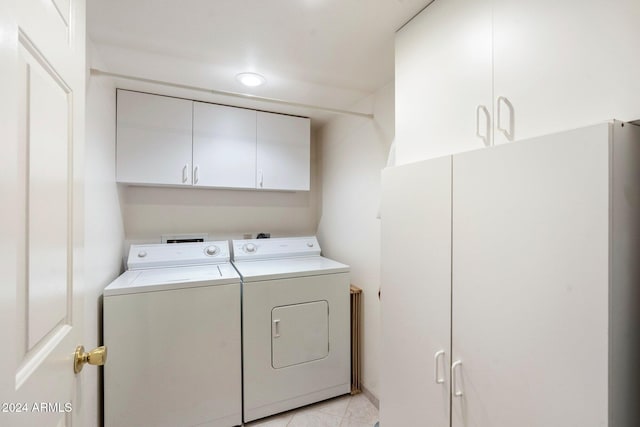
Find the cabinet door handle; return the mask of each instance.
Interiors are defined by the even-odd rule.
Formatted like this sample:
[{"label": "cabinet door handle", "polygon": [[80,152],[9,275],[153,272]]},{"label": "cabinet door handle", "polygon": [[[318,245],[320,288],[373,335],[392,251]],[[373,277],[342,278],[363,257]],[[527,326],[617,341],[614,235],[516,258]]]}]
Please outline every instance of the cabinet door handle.
[{"label": "cabinet door handle", "polygon": [[188,164],[185,164],[183,168],[182,175],[182,182],[185,183],[187,182],[188,178],[187,174]]},{"label": "cabinet door handle", "polygon": [[444,377],[441,378],[439,375],[440,358],[444,356],[445,355],[445,351],[443,350],[439,350],[441,351],[436,352],[434,356],[434,360],[435,368],[434,373],[435,383],[438,384],[443,384],[445,381]]},{"label": "cabinet door handle", "polygon": [[280,331],[279,329],[280,319],[274,319],[273,322],[274,329],[273,333],[273,337],[276,338],[280,337]]},{"label": "cabinet door handle", "polygon": [[260,170],[258,172],[259,177],[258,184],[261,189],[263,186],[263,172],[264,171]]},{"label": "cabinet door handle", "polygon": [[[490,115],[488,109],[483,105],[478,105],[476,112],[476,136],[483,140],[483,142],[486,147],[490,146],[490,131],[491,127],[490,124],[491,120],[490,119]],[[480,115],[482,111],[485,116],[485,133],[483,136],[480,131]]]},{"label": "cabinet door handle", "polygon": [[199,180],[199,166],[196,166],[194,169],[194,184],[197,184]]},{"label": "cabinet door handle", "polygon": [[[506,97],[502,96],[497,98],[497,129],[504,134],[508,141],[514,141],[514,119],[515,113],[513,105]],[[509,125],[508,129],[503,128],[501,124],[501,111],[503,102],[509,109]]]},{"label": "cabinet door handle", "polygon": [[459,360],[453,363],[451,367],[452,382],[452,386],[453,394],[456,397],[462,397],[463,395],[463,391],[457,387],[457,382],[458,384],[456,372],[458,367],[462,366],[462,362]]}]

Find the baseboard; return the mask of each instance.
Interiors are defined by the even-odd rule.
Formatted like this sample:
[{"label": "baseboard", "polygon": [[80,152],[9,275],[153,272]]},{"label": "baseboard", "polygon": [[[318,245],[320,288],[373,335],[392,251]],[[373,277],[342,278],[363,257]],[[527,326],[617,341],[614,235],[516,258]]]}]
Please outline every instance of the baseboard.
[{"label": "baseboard", "polygon": [[379,410],[379,399],[370,391],[363,385],[361,385],[362,392],[375,407]]}]

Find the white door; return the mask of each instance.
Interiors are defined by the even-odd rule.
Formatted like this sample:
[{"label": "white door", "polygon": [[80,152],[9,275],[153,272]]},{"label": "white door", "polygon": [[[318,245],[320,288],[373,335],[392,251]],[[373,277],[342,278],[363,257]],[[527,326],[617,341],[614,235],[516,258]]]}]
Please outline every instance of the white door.
[{"label": "white door", "polygon": [[382,333],[383,339],[380,408],[381,426],[408,426],[417,424],[432,427],[449,426],[449,384],[451,293],[451,156],[431,160],[384,170],[382,184],[382,270]]},{"label": "white door", "polygon": [[68,426],[81,424],[80,376],[73,374],[73,355],[82,335],[82,303],[80,298],[83,202],[82,198],[85,83],[85,3],[81,0],[10,0],[0,2],[0,66],[2,70],[0,106],[2,151],[0,166],[2,186],[2,248],[1,257],[3,278],[0,287],[0,337],[2,344],[0,355],[0,426]]},{"label": "white door", "polygon": [[300,191],[308,191],[310,187],[310,122],[309,118],[304,118],[272,113],[257,112],[257,189],[264,189]]},{"label": "white door", "polygon": [[319,301],[275,307],[272,311],[272,368],[278,369],[322,359],[329,354],[329,307],[327,301]]},{"label": "white door", "polygon": [[608,356],[609,173],[608,126],[604,125],[458,155],[453,157],[453,254],[452,331],[453,363],[460,361],[452,374],[452,427],[568,427],[608,425]]},{"label": "white door", "polygon": [[396,67],[395,71],[396,91],[396,140],[400,142],[397,152],[398,163],[402,164],[482,147],[491,139],[492,60],[491,43],[492,32],[491,5],[490,0],[436,0],[396,34]]},{"label": "white door", "polygon": [[201,186],[256,189],[256,111],[252,110],[197,102],[193,102],[193,182],[195,186]]},{"label": "white door", "polygon": [[[640,38],[640,2],[636,0],[618,0],[614,1],[596,0],[587,1],[577,0],[542,0],[533,2],[528,0],[494,0],[494,100],[497,109],[498,97],[506,97],[513,107],[512,111],[505,102],[500,102],[502,128],[510,128],[510,118],[513,113],[514,138],[518,140],[586,126],[612,119],[629,121],[640,118],[640,80],[637,75],[640,68],[640,55],[629,53],[638,51],[637,42]],[[496,144],[508,141],[503,132],[495,131]]]},{"label": "white door", "polygon": [[117,170],[117,181],[127,183],[180,185],[191,186],[192,182],[191,164],[192,160],[192,136],[193,102],[189,100],[122,90],[118,90],[117,99],[117,148],[116,152]]}]

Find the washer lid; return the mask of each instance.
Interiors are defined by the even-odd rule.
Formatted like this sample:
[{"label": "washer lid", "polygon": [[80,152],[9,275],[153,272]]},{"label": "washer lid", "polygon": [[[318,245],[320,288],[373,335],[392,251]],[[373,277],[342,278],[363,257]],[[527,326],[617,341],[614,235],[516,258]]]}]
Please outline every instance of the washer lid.
[{"label": "washer lid", "polygon": [[285,278],[309,276],[349,272],[349,266],[321,256],[313,256],[311,257],[303,257],[249,261],[233,261],[233,264],[240,274],[244,282],[250,282]]},{"label": "washer lid", "polygon": [[201,242],[162,244],[131,245],[128,258],[127,265],[129,270],[134,270],[150,268],[156,268],[176,266],[199,265],[216,264],[230,261],[229,241],[208,241],[206,242]]},{"label": "washer lid", "polygon": [[141,270],[130,270],[124,273],[104,289],[104,296],[171,290],[207,286],[231,284],[240,282],[240,277],[236,271],[230,263],[213,265],[160,268]]}]

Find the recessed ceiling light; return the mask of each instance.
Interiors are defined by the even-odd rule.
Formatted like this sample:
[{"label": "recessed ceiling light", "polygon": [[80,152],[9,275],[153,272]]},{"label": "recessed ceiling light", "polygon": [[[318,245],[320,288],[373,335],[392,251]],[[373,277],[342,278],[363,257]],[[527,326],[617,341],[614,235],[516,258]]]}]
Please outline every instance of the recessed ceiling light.
[{"label": "recessed ceiling light", "polygon": [[245,72],[236,75],[236,79],[242,84],[248,87],[256,87],[266,83],[266,79],[261,75],[256,73],[250,72]]}]

